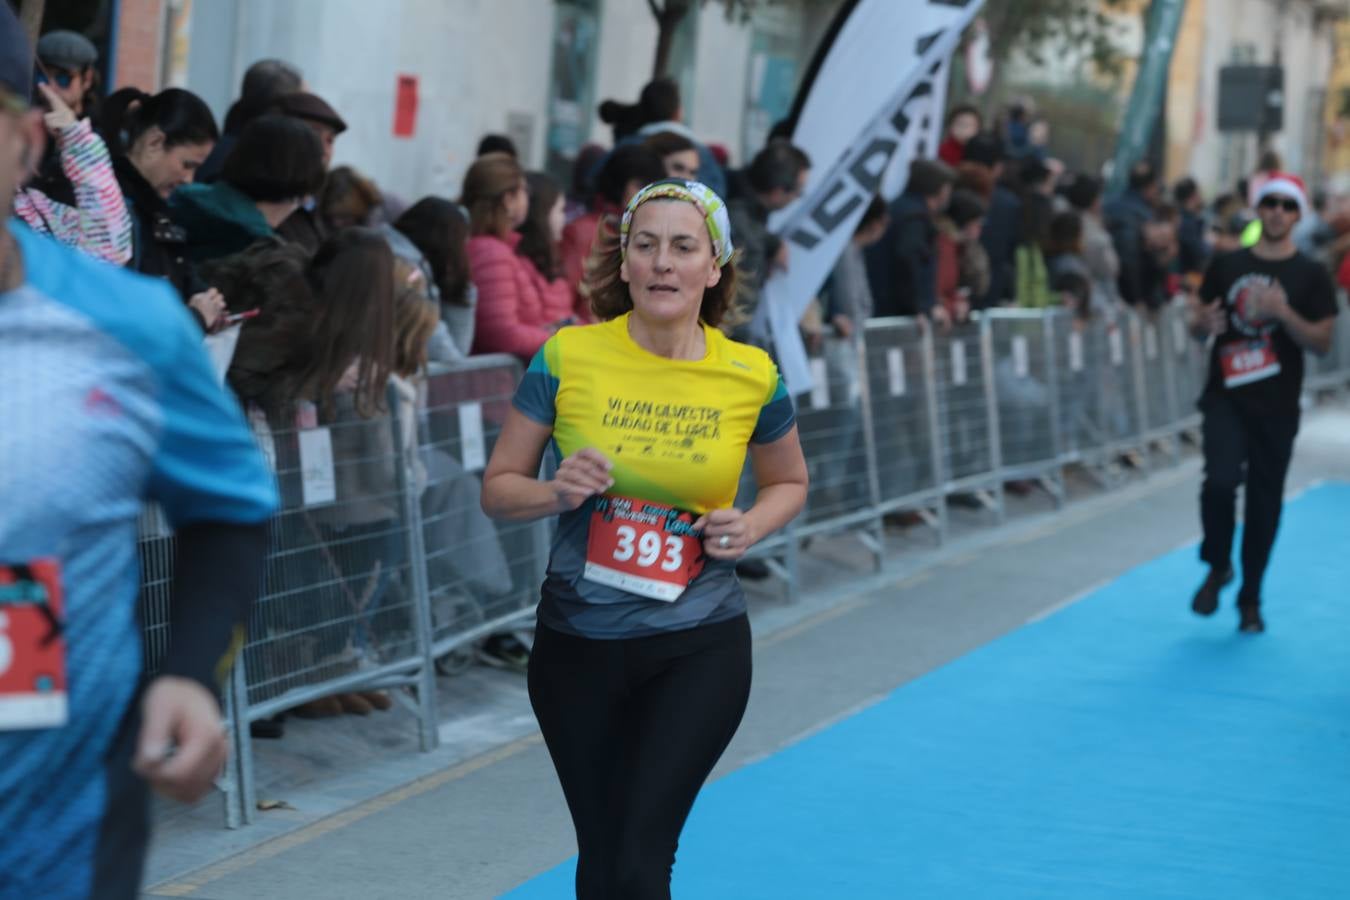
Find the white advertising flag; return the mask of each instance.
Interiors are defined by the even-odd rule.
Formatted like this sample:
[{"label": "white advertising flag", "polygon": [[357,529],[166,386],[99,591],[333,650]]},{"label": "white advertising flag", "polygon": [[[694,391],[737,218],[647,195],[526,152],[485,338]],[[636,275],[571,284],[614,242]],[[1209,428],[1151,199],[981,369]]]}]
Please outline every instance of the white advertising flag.
[{"label": "white advertising flag", "polygon": [[772,218],[770,227],[788,243],[789,269],[768,279],[760,300],[767,310],[780,367],[791,394],[803,394],[812,390],[812,375],[798,327],[805,310],[830,273],[874,194],[898,194],[911,160],[940,133],[947,61],[984,0],[854,0],[843,8],[811,67],[799,96],[792,139],[812,160],[811,175],[801,199]]}]

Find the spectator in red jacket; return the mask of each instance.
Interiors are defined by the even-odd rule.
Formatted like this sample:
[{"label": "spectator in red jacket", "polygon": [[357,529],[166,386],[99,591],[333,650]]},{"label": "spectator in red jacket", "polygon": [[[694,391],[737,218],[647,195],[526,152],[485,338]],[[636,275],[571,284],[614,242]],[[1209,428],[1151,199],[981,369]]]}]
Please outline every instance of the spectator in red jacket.
[{"label": "spectator in red jacket", "polygon": [[938,153],[939,159],[955,169],[964,161],[966,143],[982,130],[982,121],[979,111],[972,105],[959,105],[948,114],[944,138],[939,147]]},{"label": "spectator in red jacket", "polygon": [[543,321],[553,329],[576,322],[577,315],[573,307],[575,297],[571,284],[563,277],[559,249],[565,222],[565,198],[559,185],[549,176],[540,172],[530,172],[526,175],[529,192],[529,207],[526,219],[517,229],[521,237],[516,253],[530,263],[532,282],[541,299]]},{"label": "spectator in red jacket", "polygon": [[528,361],[551,335],[530,261],[515,252],[523,236],[514,229],[525,222],[529,209],[529,193],[524,171],[516,160],[505,153],[490,153],[478,158],[466,173],[461,203],[469,210],[471,236],[467,246],[470,276],[479,291],[473,353],[507,353]]}]

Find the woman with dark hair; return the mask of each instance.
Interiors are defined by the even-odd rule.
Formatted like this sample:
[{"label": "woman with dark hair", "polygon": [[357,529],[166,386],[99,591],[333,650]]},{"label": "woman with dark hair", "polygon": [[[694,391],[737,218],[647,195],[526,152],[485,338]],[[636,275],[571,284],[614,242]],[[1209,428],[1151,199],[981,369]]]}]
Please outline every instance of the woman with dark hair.
[{"label": "woman with dark hair", "polygon": [[200,262],[240,252],[258,240],[277,237],[276,228],[297,208],[303,198],[317,193],[324,183],[323,148],[314,131],[301,120],[278,115],[266,115],[246,125],[224,165],[219,182],[207,185],[193,184],[180,187],[169,200],[174,220],[186,230],[189,260]]},{"label": "woman with dark hair", "polygon": [[637,103],[627,104],[612,99],[604,101],[599,105],[598,111],[601,121],[612,126],[614,139],[616,145],[649,124],[659,122],[680,121],[683,109],[678,82],[665,77],[653,80],[643,87]]},{"label": "woman with dark hair", "polygon": [[244,323],[227,380],[243,402],[256,404],[272,419],[283,417],[299,400],[314,403],[323,419],[332,417],[340,382],[360,414],[371,415],[384,408],[384,394],[394,351],[392,331],[393,257],[382,235],[374,229],[354,228],[326,241],[311,261],[300,247],[271,242],[258,243],[239,254],[204,264],[203,277],[228,297],[232,310],[258,309],[260,314]]},{"label": "woman with dark hair", "polygon": [[132,257],[127,266],[139,272],[168,280],[190,306],[206,330],[212,326],[225,306],[218,293],[204,292],[187,259],[186,232],[172,221],[167,200],[178,188],[193,182],[197,169],[209,155],[219,136],[212,112],[200,98],[185,90],[171,88],[152,96],[135,88],[125,88],[109,96],[103,105],[101,127],[113,153],[113,167],[132,221]]},{"label": "woman with dark hair", "polygon": [[579,308],[586,320],[591,319],[587,292],[584,286],[586,261],[590,258],[593,246],[604,229],[617,233],[620,214],[632,197],[644,186],[666,177],[663,162],[657,154],[640,144],[627,144],[616,149],[604,162],[595,179],[595,199],[589,212],[566,225],[560,248],[564,276],[577,295]]},{"label": "woman with dark hair", "polygon": [[684,138],[694,144],[699,158],[698,172],[700,181],[722,196],[726,195],[726,173],[708,148],[696,139],[694,134],[683,122],[683,107],[678,83],[669,78],[659,78],[647,84],[643,89],[637,104],[624,104],[611,100],[601,103],[599,110],[601,120],[613,125],[615,148],[621,147],[632,142],[641,142],[657,134],[672,133]]},{"label": "woman with dark hair", "polygon": [[647,137],[643,145],[661,158],[668,177],[689,180],[698,180],[700,161],[697,144],[689,138],[672,131],[664,131]]},{"label": "woman with dark hair", "polygon": [[577,314],[574,310],[576,296],[571,286],[563,276],[560,257],[560,243],[565,223],[565,200],[559,185],[548,175],[538,172],[528,172],[527,183],[530,194],[528,212],[525,220],[517,229],[521,237],[516,253],[531,263],[531,278],[541,300],[543,321],[554,327],[570,324]]},{"label": "woman with dark hair", "polygon": [[471,234],[467,246],[470,275],[478,290],[473,353],[507,353],[527,361],[549,337],[548,323],[530,262],[516,252],[523,236],[515,229],[525,222],[529,209],[529,193],[524,171],[515,159],[505,154],[495,153],[478,158],[465,175],[462,202],[469,212]]},{"label": "woman with dark hair", "polygon": [[[270,429],[284,431],[321,424],[330,426],[336,491],[336,503],[307,511],[305,517],[282,516],[276,526],[283,534],[313,523],[324,540],[316,542],[311,534],[280,538],[298,549],[284,566],[271,569],[267,593],[287,597],[265,613],[286,634],[310,629],[310,650],[328,664],[361,663],[379,657],[380,608],[388,602],[405,559],[396,504],[398,478],[386,394],[396,357],[394,258],[382,235],[374,229],[351,228],[324,242],[311,260],[299,245],[263,241],[235,256],[206,264],[204,274],[240,308],[259,308],[260,314],[244,323],[226,380],[246,406],[260,411]],[[379,692],[342,693],[300,706],[297,715],[310,716],[388,709],[390,701]],[[293,464],[283,466],[283,495],[297,490]],[[314,628],[315,622],[353,622],[353,627]],[[266,668],[268,649],[261,647],[252,663]],[[280,736],[279,723],[268,722],[262,736]],[[325,545],[342,547],[340,553],[329,553]]]},{"label": "woman with dark hair", "polygon": [[439,362],[453,362],[467,358],[473,346],[477,289],[468,276],[467,242],[468,238],[468,221],[458,204],[440,197],[425,197],[409,208],[391,225],[382,226],[381,230],[396,256],[412,264],[421,272],[428,296],[437,306],[441,322],[431,338],[430,359]]},{"label": "woman with dark hair", "polygon": [[[575,824],[579,853],[576,882],[578,897],[667,898],[678,837],[698,792],[739,725],[750,689],[751,641],[744,596],[734,566],[750,546],[788,523],[804,506],[807,478],[790,397],[767,353],[732,341],[717,328],[733,312],[736,284],[730,226],[723,201],[702,184],[671,180],[646,186],[627,206],[618,232],[597,248],[593,303],[601,324],[563,329],[550,339],[529,365],[484,475],[483,508],[495,518],[522,521],[559,516],[529,668],[528,691]],[[746,512],[733,506],[748,453],[759,485],[758,499]],[[559,463],[553,480],[539,480],[540,462],[547,447]]]}]

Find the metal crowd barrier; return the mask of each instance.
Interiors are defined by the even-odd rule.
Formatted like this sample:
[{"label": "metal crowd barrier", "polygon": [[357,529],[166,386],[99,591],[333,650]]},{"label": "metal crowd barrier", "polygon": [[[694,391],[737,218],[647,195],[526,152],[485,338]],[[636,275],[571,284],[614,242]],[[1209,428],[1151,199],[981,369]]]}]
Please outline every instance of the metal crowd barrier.
[{"label": "metal crowd barrier", "polygon": [[470,359],[460,366],[438,370],[428,379],[426,404],[420,420],[421,458],[427,473],[427,486],[420,499],[425,536],[433,653],[444,673],[467,661],[461,650],[477,639],[529,619],[533,614],[549,556],[551,525],[548,521],[529,523],[493,523],[481,510],[481,473],[494,447],[522,371],[511,357],[491,356]]},{"label": "metal crowd barrier", "polygon": [[[274,523],[262,595],[251,614],[246,642],[225,693],[225,712],[233,747],[231,767],[218,782],[230,828],[252,820],[256,806],[250,724],[334,693],[387,689],[415,715],[423,750],[436,745],[435,674],[461,666],[474,640],[531,619],[549,552],[552,523],[494,523],[480,510],[481,474],[504,421],[522,367],[510,356],[486,356],[431,373],[417,404],[407,404],[391,386],[388,411],[367,419],[341,404],[332,423],[254,422],[275,471],[284,504]],[[1146,468],[1156,447],[1167,460],[1178,457],[1180,438],[1199,425],[1195,402],[1207,375],[1208,349],[1187,334],[1183,309],[1173,305],[1154,312],[1076,319],[1066,311],[993,310],[950,330],[935,329],[909,319],[873,320],[853,339],[824,341],[813,356],[817,390],[797,399],[800,434],[813,482],[800,520],[755,548],[755,556],[771,560],[789,599],[795,597],[797,554],[808,539],[831,531],[856,534],[881,563],[883,518],[893,513],[914,513],[944,540],[952,497],[974,498],[998,520],[1003,514],[1004,483],[1037,480],[1062,503],[1065,467],[1077,465],[1112,486],[1122,456]],[[152,508],[142,518],[140,545],[146,668],[153,673],[166,651],[173,536]],[[1350,388],[1350,315],[1340,316],[1332,355],[1308,360],[1307,386],[1311,394]]]}]

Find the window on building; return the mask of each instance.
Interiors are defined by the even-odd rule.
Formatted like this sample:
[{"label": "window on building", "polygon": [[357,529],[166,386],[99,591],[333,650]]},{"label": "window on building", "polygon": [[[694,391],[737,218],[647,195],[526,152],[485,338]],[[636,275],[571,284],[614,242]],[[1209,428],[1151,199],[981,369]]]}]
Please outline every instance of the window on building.
[{"label": "window on building", "polygon": [[556,7],[546,143],[545,170],[564,184],[570,183],[572,165],[581,147],[588,138],[594,97],[599,38],[599,0],[558,0]]}]

